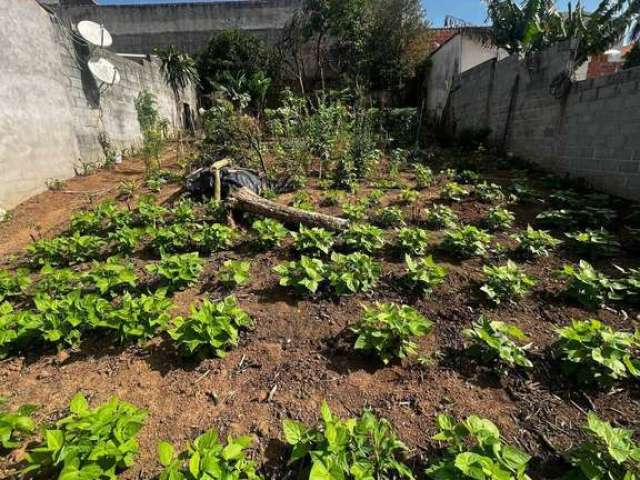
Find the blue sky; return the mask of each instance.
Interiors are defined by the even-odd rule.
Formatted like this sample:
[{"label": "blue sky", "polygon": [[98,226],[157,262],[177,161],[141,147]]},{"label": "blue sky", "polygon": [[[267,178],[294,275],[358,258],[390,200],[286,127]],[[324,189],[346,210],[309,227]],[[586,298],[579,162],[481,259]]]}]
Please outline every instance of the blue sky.
[{"label": "blue sky", "polygon": [[[428,16],[434,26],[442,26],[445,16],[450,15],[474,24],[481,24],[485,23],[486,17],[486,11],[484,3],[480,0],[422,0]],[[194,0],[98,0],[102,4],[122,4],[165,3],[178,3],[192,1]],[[584,0],[583,3],[586,8],[594,8],[599,0]],[[567,0],[560,0],[558,5],[562,6],[567,3]]]}]

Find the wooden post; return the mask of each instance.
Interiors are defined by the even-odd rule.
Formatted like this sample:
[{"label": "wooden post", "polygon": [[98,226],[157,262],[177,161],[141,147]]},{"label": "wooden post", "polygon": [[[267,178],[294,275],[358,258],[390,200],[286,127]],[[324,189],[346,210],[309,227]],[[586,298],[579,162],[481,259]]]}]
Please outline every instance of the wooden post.
[{"label": "wooden post", "polygon": [[224,159],[214,163],[211,167],[214,175],[214,199],[219,202],[221,201],[221,185],[220,170],[225,167],[229,166],[232,163],[230,159]]}]

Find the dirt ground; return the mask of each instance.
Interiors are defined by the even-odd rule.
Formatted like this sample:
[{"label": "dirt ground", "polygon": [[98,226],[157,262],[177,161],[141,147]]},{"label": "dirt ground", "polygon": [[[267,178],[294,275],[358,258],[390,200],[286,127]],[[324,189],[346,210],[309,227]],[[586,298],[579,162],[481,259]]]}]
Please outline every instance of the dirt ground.
[{"label": "dirt ground", "polygon": [[[243,334],[241,344],[223,359],[186,361],[178,357],[168,341],[160,337],[143,346],[115,347],[111,338],[92,338],[62,362],[53,350],[0,361],[0,394],[8,397],[11,405],[38,403],[37,419],[52,421],[61,416],[75,392],[83,391],[94,405],[115,395],[150,411],[140,437],[140,453],[136,464],[120,476],[124,479],[152,479],[160,470],[156,457],[156,442],[167,439],[180,446],[208,428],[216,428],[222,435],[252,433],[255,437],[255,454],[267,479],[292,477],[286,470],[287,451],[282,441],[281,421],[288,417],[315,424],[323,399],[341,416],[358,415],[365,406],[391,421],[403,441],[410,447],[410,461],[419,473],[438,445],[429,439],[435,432],[435,416],[445,411],[459,418],[473,413],[494,420],[508,441],[534,455],[529,472],[533,479],[553,478],[563,469],[559,453],[579,441],[586,411],[593,410],[616,425],[639,430],[640,402],[638,382],[615,389],[579,391],[564,381],[548,351],[557,329],[575,319],[599,318],[612,326],[629,330],[638,324],[640,312],[605,310],[590,312],[567,304],[556,295],[563,284],[552,273],[566,262],[575,262],[578,258],[563,248],[556,255],[524,263],[525,270],[540,280],[533,293],[518,303],[492,307],[479,296],[477,283],[482,277],[482,259],[459,262],[436,251],[433,257],[451,270],[447,281],[426,301],[404,291],[397,280],[404,263],[390,250],[378,255],[383,264],[383,277],[374,292],[336,299],[321,295],[314,299],[301,299],[279,286],[272,267],[295,256],[289,245],[277,251],[256,254],[241,245],[236,250],[212,255],[199,285],[176,295],[174,314],[184,314],[197,298],[218,299],[229,293],[215,282],[216,268],[228,258],[247,258],[253,263],[251,283],[234,291],[240,305],[255,319],[255,326]],[[0,224],[0,254],[6,263],[37,235],[51,236],[63,230],[71,213],[107,197],[115,197],[120,181],[142,179],[142,162],[133,160],[115,168],[68,181],[64,190],[95,193],[45,192],[16,207],[11,221]],[[411,304],[434,322],[434,331],[420,342],[421,356],[432,359],[427,366],[412,360],[385,366],[350,350],[348,326],[361,318],[362,305],[377,301]],[[531,337],[534,369],[527,373],[515,373],[502,378],[464,355],[462,331],[482,313],[516,325]],[[470,200],[451,205],[465,222],[477,223],[490,206]],[[517,228],[525,228],[545,206],[515,207]],[[613,265],[638,265],[637,255],[630,254],[594,264],[610,273]],[[422,193],[416,211],[432,204],[440,187],[436,185]],[[508,172],[494,171],[485,176],[497,183],[507,184]],[[175,184],[164,188],[159,198],[166,198],[178,190]],[[506,245],[513,245],[507,234],[498,234],[495,239]],[[384,201],[394,203],[400,192],[392,190]],[[337,213],[337,208],[318,208],[326,213]],[[310,192],[317,201],[322,193],[314,189]],[[433,232],[434,246],[441,234]]]}]

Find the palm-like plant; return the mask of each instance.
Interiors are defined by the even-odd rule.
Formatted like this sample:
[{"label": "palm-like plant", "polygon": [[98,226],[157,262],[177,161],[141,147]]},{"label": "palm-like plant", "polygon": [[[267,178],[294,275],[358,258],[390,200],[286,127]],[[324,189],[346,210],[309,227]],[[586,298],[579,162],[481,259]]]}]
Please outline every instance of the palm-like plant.
[{"label": "palm-like plant", "polygon": [[167,48],[156,52],[162,63],[161,70],[165,81],[173,91],[176,99],[177,111],[179,115],[181,111],[181,94],[188,85],[197,83],[199,80],[199,76],[195,60],[188,54],[180,51],[172,45]]}]

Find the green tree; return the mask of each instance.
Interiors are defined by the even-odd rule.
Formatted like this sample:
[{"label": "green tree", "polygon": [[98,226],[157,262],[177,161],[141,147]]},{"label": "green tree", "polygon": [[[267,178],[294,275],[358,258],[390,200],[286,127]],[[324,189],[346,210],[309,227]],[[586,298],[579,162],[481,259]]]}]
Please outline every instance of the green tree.
[{"label": "green tree", "polygon": [[178,117],[180,117],[181,112],[181,94],[188,85],[196,85],[199,80],[199,76],[195,60],[186,53],[181,52],[172,45],[167,48],[156,52],[162,63],[161,70],[165,81],[173,91],[176,103]]}]

